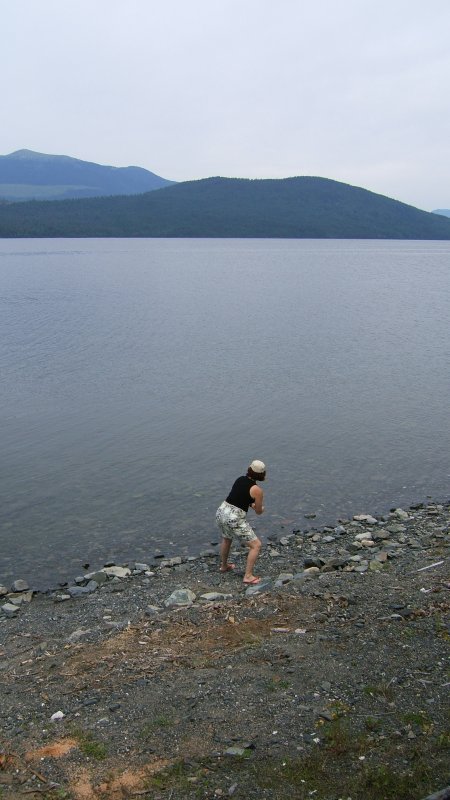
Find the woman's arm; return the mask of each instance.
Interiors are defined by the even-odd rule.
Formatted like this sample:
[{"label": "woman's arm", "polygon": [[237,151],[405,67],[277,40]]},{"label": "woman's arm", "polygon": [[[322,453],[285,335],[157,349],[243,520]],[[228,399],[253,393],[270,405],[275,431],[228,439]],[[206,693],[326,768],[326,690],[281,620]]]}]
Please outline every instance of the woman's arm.
[{"label": "woman's arm", "polygon": [[264,512],[263,499],[263,490],[259,487],[255,485],[251,487],[250,491],[250,495],[254,501],[251,506],[255,511],[256,514],[260,515]]}]

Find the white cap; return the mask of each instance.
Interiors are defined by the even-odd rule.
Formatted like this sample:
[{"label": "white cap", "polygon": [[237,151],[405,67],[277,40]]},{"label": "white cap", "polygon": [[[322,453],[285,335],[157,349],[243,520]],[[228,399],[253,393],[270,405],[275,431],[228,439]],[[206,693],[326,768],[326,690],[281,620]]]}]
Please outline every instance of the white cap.
[{"label": "white cap", "polygon": [[258,460],[254,460],[250,465],[250,469],[255,473],[260,474],[265,472],[266,471],[266,467],[264,463],[262,461]]}]

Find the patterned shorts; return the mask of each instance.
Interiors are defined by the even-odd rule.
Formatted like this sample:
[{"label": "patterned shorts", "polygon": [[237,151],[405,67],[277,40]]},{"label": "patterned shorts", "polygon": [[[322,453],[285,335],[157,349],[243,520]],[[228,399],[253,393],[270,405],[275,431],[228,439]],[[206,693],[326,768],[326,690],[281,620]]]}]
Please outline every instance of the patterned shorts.
[{"label": "patterned shorts", "polygon": [[229,539],[233,539],[235,535],[243,542],[249,542],[257,539],[256,535],[247,520],[245,511],[225,501],[217,508],[216,517],[216,522],[220,530],[223,537]]}]

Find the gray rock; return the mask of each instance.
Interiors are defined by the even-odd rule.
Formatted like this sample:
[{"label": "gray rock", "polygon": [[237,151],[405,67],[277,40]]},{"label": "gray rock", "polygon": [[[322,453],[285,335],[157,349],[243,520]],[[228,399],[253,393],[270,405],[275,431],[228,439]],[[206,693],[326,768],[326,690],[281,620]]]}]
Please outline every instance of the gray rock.
[{"label": "gray rock", "polygon": [[117,566],[112,566],[108,567],[105,567],[100,571],[111,577],[123,578],[127,577],[131,575],[131,571],[129,568]]},{"label": "gray rock", "polygon": [[162,608],[154,605],[149,605],[145,610],[145,614],[152,617],[158,615],[162,610]]},{"label": "gray rock", "polygon": [[233,595],[231,594],[227,594],[216,592],[209,592],[201,595],[201,599],[211,602],[223,600],[232,599]]},{"label": "gray rock", "polygon": [[15,616],[19,611],[19,607],[11,603],[7,603],[0,607],[2,611],[6,616],[11,617]]},{"label": "gray rock", "polygon": [[182,564],[182,560],[181,557],[173,557],[175,558],[166,559],[160,562],[160,568],[162,569],[170,567],[174,567]]},{"label": "gray rock", "polygon": [[70,643],[75,643],[79,641],[79,639],[86,635],[90,633],[90,629],[79,628],[71,633],[67,638],[67,642]]},{"label": "gray rock", "polygon": [[24,580],[19,580],[21,579],[14,581],[11,587],[11,591],[14,592],[23,592],[29,590],[29,584]]},{"label": "gray rock", "polygon": [[85,576],[85,579],[95,581],[98,585],[102,585],[108,581],[108,575],[103,571],[98,571]]},{"label": "gray rock", "polygon": [[311,567],[315,567],[319,569],[325,564],[324,560],[320,558],[306,557],[304,560],[304,566],[305,570],[311,568]]},{"label": "gray rock", "polygon": [[169,608],[172,607],[188,606],[192,605],[195,599],[196,599],[196,595],[192,591],[188,589],[180,589],[174,591],[164,602],[165,607]]},{"label": "gray rock", "polygon": [[398,519],[402,520],[406,520],[410,518],[410,514],[400,508],[397,508],[393,513],[394,516]]},{"label": "gray rock", "polygon": [[277,579],[276,580],[276,586],[282,585],[288,583],[293,579],[294,575],[293,573],[280,573]]},{"label": "gray rock", "polygon": [[406,530],[405,526],[400,524],[393,523],[386,526],[386,530],[390,533],[396,535],[394,534],[399,534],[405,531]]},{"label": "gray rock", "polygon": [[5,586],[1,585],[0,586],[0,597],[4,596],[8,594],[8,590]]},{"label": "gray rock", "polygon": [[75,598],[80,597],[84,595],[90,594],[90,589],[89,589],[85,586],[69,586],[67,590],[67,593],[71,596],[69,597]]},{"label": "gray rock", "polygon": [[245,592],[246,596],[254,596],[252,595],[263,593],[271,588],[273,584],[271,578],[264,579],[258,584],[248,586]]},{"label": "gray rock", "polygon": [[15,605],[20,606],[24,603],[29,603],[32,601],[33,593],[30,589],[30,591],[18,593],[10,594],[8,596],[8,601],[13,603]]},{"label": "gray rock", "polygon": [[224,751],[225,755],[234,756],[241,756],[245,755],[246,751],[245,748],[234,746],[236,747],[230,747],[228,748]]},{"label": "gray rock", "polygon": [[145,572],[150,571],[150,566],[144,563],[138,563],[138,562],[134,564],[134,570],[141,572]]}]

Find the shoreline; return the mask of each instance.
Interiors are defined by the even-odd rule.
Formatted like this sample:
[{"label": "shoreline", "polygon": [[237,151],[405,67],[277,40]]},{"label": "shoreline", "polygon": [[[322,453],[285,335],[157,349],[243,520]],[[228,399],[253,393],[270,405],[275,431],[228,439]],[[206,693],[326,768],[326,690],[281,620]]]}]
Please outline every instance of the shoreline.
[{"label": "shoreline", "polygon": [[148,571],[143,564],[130,576],[122,566],[82,576],[73,584],[74,596],[63,590],[37,594],[9,614],[0,611],[0,789],[5,800],[23,797],[80,800],[124,800],[132,795],[164,800],[227,796],[265,798],[297,798],[350,796],[355,800],[378,800],[382,796],[403,800],[420,800],[448,784],[448,756],[450,749],[448,683],[450,502],[397,509],[383,519],[361,514],[333,528],[293,532],[267,542],[255,570],[264,579],[260,585],[245,588],[242,582],[245,553],[233,547],[234,572],[220,574],[216,549],[187,561],[175,557]]},{"label": "shoreline", "polygon": [[[317,533],[333,530],[341,524],[347,523],[359,515],[357,514],[345,519],[336,514],[334,518],[334,522],[322,523],[315,527],[313,520],[317,518],[317,513],[305,513],[298,518],[303,520],[303,527],[293,527],[291,532],[287,533],[285,531],[293,522],[288,525],[283,523],[280,517],[278,532],[262,537],[263,549],[269,546],[271,542],[275,542],[284,536],[288,536],[298,532],[306,535],[312,531]],[[144,562],[150,571],[157,569],[161,561],[176,558],[181,558],[182,563],[191,562],[202,557],[202,553],[209,551],[211,556],[213,547],[218,549],[220,545],[220,536],[216,542],[211,542],[201,550],[187,554],[188,545],[184,545],[182,555],[178,554],[175,546],[168,547],[163,554],[157,549],[151,557]],[[24,578],[20,574],[12,579],[11,585],[17,581],[24,581],[33,595],[47,595],[65,587],[75,580],[76,576],[69,577],[65,580],[50,581],[48,585],[38,586],[39,581],[34,583],[30,578]],[[406,507],[412,511],[434,505],[448,505],[450,501],[447,497],[439,497],[427,495],[425,500],[413,501]],[[129,557],[121,560],[108,560],[103,562],[103,567],[99,566],[91,569],[91,564],[86,565],[85,573],[95,573],[108,565],[126,566],[142,562]],[[387,519],[394,508],[391,504],[383,503],[384,511],[378,511],[369,514],[380,521]],[[0,578],[0,602],[4,595],[1,590],[8,586],[8,581]],[[311,523],[305,525],[305,521]]]}]

